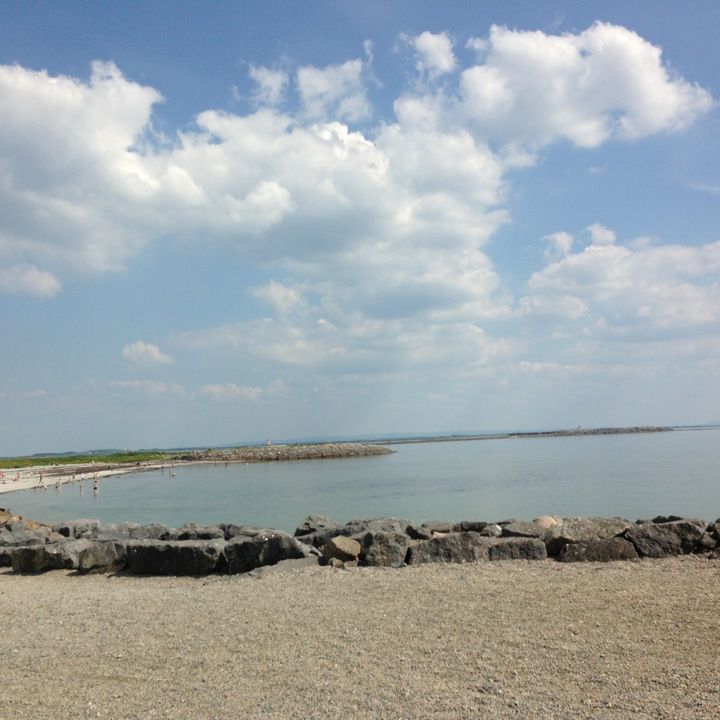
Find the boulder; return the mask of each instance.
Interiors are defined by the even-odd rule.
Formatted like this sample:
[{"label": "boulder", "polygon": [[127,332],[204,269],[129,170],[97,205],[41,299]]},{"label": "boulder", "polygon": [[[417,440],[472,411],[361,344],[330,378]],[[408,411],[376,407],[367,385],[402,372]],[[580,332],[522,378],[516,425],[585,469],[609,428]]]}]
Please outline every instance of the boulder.
[{"label": "boulder", "polygon": [[80,553],[95,542],[85,538],[80,538],[82,539],[67,540],[59,545],[61,551],[66,559],[67,564],[66,567],[74,569],[78,569],[79,564]]},{"label": "boulder", "polygon": [[294,533],[295,537],[305,536],[319,531],[332,530],[339,530],[340,524],[325,516],[314,514],[309,514],[304,520],[296,529]]},{"label": "boulder", "polygon": [[562,549],[558,559],[563,562],[602,562],[638,559],[638,554],[633,544],[622,537],[615,537],[603,539],[592,540],[566,544]]},{"label": "boulder", "polygon": [[69,558],[62,550],[60,546],[53,544],[43,544],[14,548],[11,557],[13,571],[19,573],[39,573],[51,570],[72,568]]},{"label": "boulder", "polygon": [[296,540],[309,547],[321,548],[331,539],[341,534],[340,528],[328,528],[326,529],[321,529],[301,536],[297,536]]},{"label": "boulder", "polygon": [[0,544],[0,567],[10,567],[12,564],[12,555],[13,549],[10,547],[5,547]]},{"label": "boulder", "polygon": [[362,561],[365,566],[403,567],[405,560],[409,539],[407,535],[398,533],[390,533],[383,531],[369,532],[358,538],[362,547]]},{"label": "boulder", "polygon": [[407,527],[411,524],[409,521],[391,517],[380,517],[382,518],[364,519],[354,519],[342,526],[340,534],[345,536],[352,537],[364,532],[379,532],[379,531],[404,534]]},{"label": "boulder", "polygon": [[175,539],[180,540],[200,540],[225,539],[225,530],[218,526],[210,526],[198,525],[194,523],[187,523],[177,529],[177,534]]},{"label": "boulder", "polygon": [[489,547],[489,558],[491,561],[504,560],[543,560],[547,558],[546,546],[544,542],[538,538],[522,537],[510,537],[495,540]]},{"label": "boulder", "polygon": [[161,524],[152,523],[154,524],[142,525],[127,524],[129,538],[133,540],[151,540],[172,541],[177,539],[177,530],[173,529]]},{"label": "boulder", "polygon": [[76,519],[53,525],[52,530],[70,539],[86,537],[94,534],[100,524],[99,520],[89,519]]},{"label": "boulder", "polygon": [[720,544],[716,538],[710,533],[704,532],[699,541],[695,549],[695,552],[702,553],[706,553],[714,550]]},{"label": "boulder", "polygon": [[223,523],[218,526],[224,531],[224,540],[229,540],[235,537],[241,536],[252,537],[257,535],[262,530],[256,526],[252,525],[229,523]]},{"label": "boulder", "polygon": [[549,529],[556,526],[562,522],[562,518],[556,516],[544,515],[536,518],[532,521],[534,524],[545,529]]},{"label": "boulder", "polygon": [[447,533],[462,532],[461,523],[435,520],[422,522],[422,527],[431,532],[432,533]]},{"label": "boulder", "polygon": [[219,540],[199,541],[191,541],[132,540],[127,543],[127,570],[132,574],[201,576],[215,571],[222,563],[225,541]]},{"label": "boulder", "polygon": [[461,531],[466,532],[472,531],[473,532],[482,532],[490,523],[483,521],[470,520],[466,520],[459,523]]},{"label": "boulder", "polygon": [[409,548],[407,555],[407,564],[436,563],[457,563],[489,560],[489,550],[492,540],[486,538],[475,532],[458,532],[435,537],[429,540],[419,542]]},{"label": "boulder", "polygon": [[643,557],[659,558],[674,555],[689,553],[695,549],[703,534],[703,530],[693,522],[683,521],[673,521],[659,524],[653,523],[634,525],[625,530],[624,535],[635,547],[639,555]]},{"label": "boulder", "polygon": [[406,535],[413,540],[427,540],[432,538],[432,532],[429,528],[412,524],[408,524],[404,531]]},{"label": "boulder", "polygon": [[37,545],[44,544],[50,540],[52,533],[51,528],[46,526],[32,525],[22,520],[14,520],[4,524],[2,533],[0,540],[4,545],[13,547]]},{"label": "boulder", "polygon": [[80,573],[99,572],[115,572],[121,570],[125,567],[127,559],[127,549],[125,543],[114,541],[92,541],[78,553],[78,562],[76,567]]},{"label": "boulder", "polygon": [[501,526],[502,536],[503,537],[543,538],[547,532],[548,528],[534,522],[517,521],[517,520]]},{"label": "boulder", "polygon": [[614,537],[620,535],[631,526],[630,522],[621,518],[608,518],[589,517],[585,518],[563,518],[561,523],[548,529],[544,537],[549,556],[557,556],[566,544]]},{"label": "boulder", "polygon": [[502,534],[502,527],[498,524],[489,524],[480,531],[480,535],[487,537],[500,537]]},{"label": "boulder", "polygon": [[343,561],[357,561],[360,556],[363,548],[357,539],[341,535],[330,539],[323,547],[322,550],[323,557],[327,560],[334,558]]},{"label": "boulder", "polygon": [[297,539],[279,530],[262,529],[254,537],[242,536],[237,536],[226,543],[225,554],[228,572],[235,574],[247,572],[263,566],[272,565],[284,560],[295,559],[306,557],[306,551]]}]

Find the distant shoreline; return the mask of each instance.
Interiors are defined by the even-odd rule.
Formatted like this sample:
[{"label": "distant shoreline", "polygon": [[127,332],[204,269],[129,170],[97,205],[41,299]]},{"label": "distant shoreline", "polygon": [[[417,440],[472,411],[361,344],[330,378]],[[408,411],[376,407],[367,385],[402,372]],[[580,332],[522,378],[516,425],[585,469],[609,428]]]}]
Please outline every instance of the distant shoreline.
[{"label": "distant shoreline", "polygon": [[539,438],[586,436],[671,432],[676,429],[671,426],[632,426],[628,427],[590,428],[579,428],[562,430],[517,432],[440,436],[428,436],[416,438],[400,439],[383,439],[372,441],[383,445],[440,442],[453,442],[477,440],[483,440]]}]

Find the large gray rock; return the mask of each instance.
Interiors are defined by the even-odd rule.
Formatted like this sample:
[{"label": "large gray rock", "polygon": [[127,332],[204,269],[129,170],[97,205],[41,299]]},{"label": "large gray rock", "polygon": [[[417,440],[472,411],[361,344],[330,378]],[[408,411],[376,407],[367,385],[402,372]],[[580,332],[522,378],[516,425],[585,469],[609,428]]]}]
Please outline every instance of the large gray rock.
[{"label": "large gray rock", "polygon": [[356,536],[361,533],[372,532],[384,532],[404,534],[407,527],[411,524],[409,521],[392,517],[380,517],[382,518],[364,519],[354,519],[342,526],[341,531],[342,535],[350,537]]},{"label": "large gray rock", "polygon": [[502,537],[544,538],[549,529],[540,524],[533,522],[518,521],[516,520],[502,526]]},{"label": "large gray rock", "polygon": [[319,531],[334,530],[339,530],[341,526],[335,521],[323,515],[309,514],[304,520],[296,529],[294,533],[295,537],[305,536]]},{"label": "large gray rock", "polygon": [[639,555],[645,557],[657,558],[688,553],[694,551],[703,534],[703,530],[693,522],[683,521],[675,521],[660,524],[648,523],[630,526],[623,534],[635,547]]},{"label": "large gray rock", "polygon": [[99,520],[89,519],[75,519],[54,525],[52,529],[56,532],[65,537],[70,539],[87,537],[92,536],[100,525]]},{"label": "large gray rock", "polygon": [[544,538],[549,556],[557,556],[565,545],[569,543],[587,542],[593,540],[610,538],[620,535],[631,526],[630,522],[621,518],[608,518],[588,517],[586,518],[563,518],[561,523],[546,530]]},{"label": "large gray rock", "polygon": [[433,533],[453,533],[462,531],[461,524],[456,522],[435,520],[422,522],[422,527]]},{"label": "large gray rock", "polygon": [[358,538],[362,546],[362,563],[367,566],[400,567],[404,565],[409,539],[407,535],[399,533],[390,533],[382,531],[366,533]]},{"label": "large gray rock", "polygon": [[94,541],[87,544],[78,554],[77,570],[81,573],[98,572],[115,572],[124,569],[127,561],[127,548],[124,543],[116,541]]},{"label": "large gray rock", "polygon": [[218,526],[223,530],[225,540],[229,540],[235,537],[243,536],[244,537],[254,537],[262,530],[259,527],[252,525],[229,523],[223,523]]},{"label": "large gray rock", "polygon": [[23,547],[17,547],[13,549],[11,557],[13,571],[17,573],[38,573],[60,569],[68,569],[72,567],[71,563],[68,557],[62,550],[60,546],[53,544],[43,544]]},{"label": "large gray rock", "polygon": [[633,544],[622,537],[609,538],[572,543],[565,545],[559,554],[559,560],[563,562],[602,562],[638,559],[638,554]]},{"label": "large gray rock", "polygon": [[470,531],[475,532],[481,532],[490,524],[484,521],[470,520],[464,520],[459,523],[461,531],[466,532]]},{"label": "large gray rock", "polygon": [[128,525],[128,535],[131,540],[151,540],[172,541],[177,539],[177,530],[161,524],[154,523],[146,525]]},{"label": "large gray rock", "polygon": [[260,531],[254,537],[238,536],[227,542],[225,549],[225,554],[228,572],[235,574],[247,572],[266,565],[273,565],[283,560],[302,558],[306,556],[306,552],[296,538],[278,530],[265,529]]},{"label": "large gray rock", "polygon": [[79,560],[81,552],[93,544],[94,541],[92,541],[86,538],[79,538],[81,539],[67,540],[59,545],[61,551],[66,559],[66,567],[74,569],[77,569],[79,565]]},{"label": "large gray rock", "polygon": [[461,532],[438,536],[426,541],[421,541],[409,548],[407,555],[407,564],[436,563],[457,563],[489,560],[489,549],[493,541],[474,532]]},{"label": "large gray rock", "polygon": [[190,541],[134,540],[127,543],[127,571],[133,574],[166,575],[182,575],[199,576],[214,572],[223,562],[223,551],[226,544],[224,540]]},{"label": "large gray rock", "polygon": [[544,542],[538,538],[526,537],[510,537],[495,540],[490,546],[489,551],[489,558],[492,561],[503,560],[543,560],[547,558],[546,546]]},{"label": "large gray rock", "polygon": [[17,521],[9,522],[4,525],[0,537],[0,541],[4,545],[14,547],[37,545],[44,544],[52,539],[52,532],[50,527],[27,523],[21,520]]},{"label": "large gray rock", "polygon": [[176,540],[200,540],[225,539],[225,530],[217,525],[211,526],[198,525],[194,523],[187,523],[177,529]]},{"label": "large gray rock", "polygon": [[422,526],[423,525],[408,524],[405,529],[405,533],[410,538],[414,540],[427,540],[432,538],[433,534],[432,529]]},{"label": "large gray rock", "polygon": [[361,555],[362,549],[361,542],[357,539],[340,535],[329,540],[322,548],[322,555],[327,560],[334,558],[346,562],[350,562],[357,561]]},{"label": "large gray rock", "polygon": [[12,556],[13,548],[0,545],[0,567],[10,567],[12,564]]}]

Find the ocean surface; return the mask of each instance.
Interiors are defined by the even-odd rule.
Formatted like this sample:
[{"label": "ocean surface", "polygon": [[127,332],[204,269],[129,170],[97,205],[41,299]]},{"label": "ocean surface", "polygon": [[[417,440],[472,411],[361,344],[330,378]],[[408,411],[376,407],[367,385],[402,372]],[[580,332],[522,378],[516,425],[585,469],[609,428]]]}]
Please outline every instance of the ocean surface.
[{"label": "ocean surface", "polygon": [[292,531],[308,513],[320,513],[342,522],[361,517],[395,516],[417,522],[431,519],[496,521],[509,518],[529,519],[545,513],[567,516],[621,516],[632,520],[663,514],[676,514],[712,520],[720,516],[720,428],[643,434],[482,440],[392,445],[395,454],[377,457],[268,463],[177,466],[173,478],[166,472],[154,471],[103,479],[96,497],[88,480],[81,496],[78,483],[65,485],[59,490],[15,492],[0,497],[1,504],[26,517],[48,522],[79,518],[95,518],[105,522],[160,522],[174,527],[190,521],[200,523],[237,522]]}]

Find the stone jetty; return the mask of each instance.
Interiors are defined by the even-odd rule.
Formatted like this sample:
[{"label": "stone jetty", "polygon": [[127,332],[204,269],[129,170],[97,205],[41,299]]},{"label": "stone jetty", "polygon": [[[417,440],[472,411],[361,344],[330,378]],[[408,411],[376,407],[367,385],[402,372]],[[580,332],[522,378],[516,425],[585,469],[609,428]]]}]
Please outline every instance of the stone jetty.
[{"label": "stone jetty", "polygon": [[212,573],[247,573],[280,564],[284,567],[310,564],[341,568],[360,566],[400,567],[424,563],[456,563],[507,560],[555,560],[561,562],[601,562],[666,557],[693,553],[720,559],[720,519],[710,523],[699,519],[667,515],[633,522],[620,518],[565,518],[544,515],[531,521],[509,520],[490,522],[473,520],[456,522],[430,521],[418,524],[395,518],[356,519],[343,525],[323,516],[309,514],[292,535],[279,530],[232,523],[210,525],[187,524],[175,529],[159,524],[101,524],[98,520],[77,519],[50,526],[29,520],[0,509],[0,566],[12,567],[16,573],[37,573],[55,569],[75,570],[81,574],[91,572],[120,572],[139,575],[204,575]]}]

